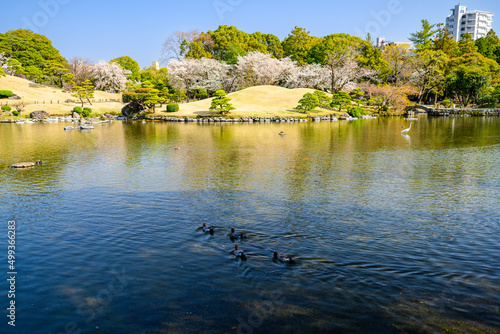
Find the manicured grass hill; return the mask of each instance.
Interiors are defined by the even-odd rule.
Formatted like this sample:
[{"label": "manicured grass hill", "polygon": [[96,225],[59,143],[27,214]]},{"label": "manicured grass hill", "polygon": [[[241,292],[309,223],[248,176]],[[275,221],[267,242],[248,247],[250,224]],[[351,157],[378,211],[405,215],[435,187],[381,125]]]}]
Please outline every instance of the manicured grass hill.
[{"label": "manicured grass hill", "polygon": [[[298,105],[298,101],[302,98],[305,93],[314,92],[314,90],[302,88],[298,89],[291,89],[275,86],[256,86],[232,93],[227,96],[231,98],[231,102],[236,109],[231,112],[228,116],[281,116],[285,117],[290,116],[304,116],[306,115],[293,109]],[[212,113],[209,110],[212,98],[199,101],[193,102],[180,105],[180,111],[173,113],[167,113],[167,115],[176,116],[189,116],[194,117],[198,115],[208,115]],[[315,115],[330,114],[334,111],[319,108],[315,111],[310,113]],[[166,115],[164,106],[161,111],[156,113],[158,115]]]},{"label": "manicured grass hill", "polygon": [[[77,100],[68,93],[63,93],[61,89],[44,85],[40,85],[24,79],[12,76],[0,77],[0,90],[10,90],[15,94],[21,97],[21,100],[10,100],[4,99],[0,100],[2,104],[8,103],[10,105],[16,104],[22,101],[25,102],[25,110],[22,115],[28,114],[35,110],[44,110],[52,114],[69,114],[74,106],[80,106],[80,103],[65,103],[66,100]],[[93,103],[92,107],[87,103],[84,105],[92,108],[96,112],[104,113],[113,111],[120,112],[124,104],[117,102]],[[106,99],[121,100],[121,94],[113,94],[100,91],[95,91],[95,100]],[[31,104],[36,101],[40,102],[37,104]],[[58,100],[60,103],[56,104]]]}]

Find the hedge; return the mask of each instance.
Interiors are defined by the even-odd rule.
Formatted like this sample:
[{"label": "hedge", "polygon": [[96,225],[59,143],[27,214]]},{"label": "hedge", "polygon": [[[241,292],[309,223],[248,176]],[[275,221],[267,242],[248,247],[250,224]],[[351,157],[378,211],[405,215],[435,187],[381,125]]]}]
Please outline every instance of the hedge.
[{"label": "hedge", "polygon": [[179,111],[179,105],[177,104],[168,104],[166,108],[166,111],[169,112],[175,112]]},{"label": "hedge", "polygon": [[13,92],[9,90],[0,90],[0,99],[4,98],[8,98],[13,96]]}]

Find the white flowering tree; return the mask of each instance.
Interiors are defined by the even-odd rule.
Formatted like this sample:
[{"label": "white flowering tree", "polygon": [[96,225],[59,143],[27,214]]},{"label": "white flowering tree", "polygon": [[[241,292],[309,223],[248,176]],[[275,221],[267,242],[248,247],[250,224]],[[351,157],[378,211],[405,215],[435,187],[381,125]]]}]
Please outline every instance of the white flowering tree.
[{"label": "white flowering tree", "polygon": [[230,65],[213,59],[203,58],[199,59],[187,58],[182,58],[181,60],[171,59],[168,65],[168,72],[170,77],[170,81],[175,88],[190,91],[194,89],[206,89],[209,94],[212,94],[224,87],[224,83],[228,78],[228,72],[230,68]]},{"label": "white flowering tree", "polygon": [[109,63],[102,61],[92,67],[92,75],[95,81],[95,88],[99,90],[108,91],[118,92],[124,90],[126,87],[127,78],[132,72],[123,69],[119,64],[115,63]]},{"label": "white flowering tree", "polygon": [[329,75],[328,70],[321,66],[317,64],[306,64],[308,65],[298,66],[289,73],[285,80],[284,86],[291,89],[296,88],[310,88],[314,89],[323,90],[329,87]]},{"label": "white flowering tree", "polygon": [[278,82],[282,70],[280,65],[280,61],[274,58],[269,54],[253,51],[255,52],[250,52],[245,56],[238,56],[238,62],[236,66],[236,74],[240,80],[240,88],[242,88],[260,85],[273,85]]}]

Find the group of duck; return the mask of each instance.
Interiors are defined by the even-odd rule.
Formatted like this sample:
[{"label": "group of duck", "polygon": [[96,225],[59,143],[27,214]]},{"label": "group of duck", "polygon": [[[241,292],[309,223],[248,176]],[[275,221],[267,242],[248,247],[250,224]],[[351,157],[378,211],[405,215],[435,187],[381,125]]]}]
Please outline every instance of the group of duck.
[{"label": "group of duck", "polygon": [[[279,254],[276,250],[273,253],[273,259],[277,260],[283,263],[290,264],[296,263],[295,262],[291,255]],[[243,250],[238,248],[238,244],[235,244],[235,248],[231,252],[235,257],[245,261],[247,260],[247,253]],[[241,240],[246,238],[245,234],[238,232],[236,232],[234,227],[232,227],[230,232],[228,236],[231,241]],[[201,228],[204,233],[208,233],[213,235],[215,228],[212,226],[208,225],[204,222]]]}]

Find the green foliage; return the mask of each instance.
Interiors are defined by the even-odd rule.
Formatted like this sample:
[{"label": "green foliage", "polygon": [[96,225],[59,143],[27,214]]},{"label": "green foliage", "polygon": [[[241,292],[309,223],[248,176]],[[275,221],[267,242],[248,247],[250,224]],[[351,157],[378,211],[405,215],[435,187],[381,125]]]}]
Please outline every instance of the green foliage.
[{"label": "green foliage", "polygon": [[449,90],[456,95],[459,100],[465,108],[471,101],[480,91],[483,86],[483,78],[486,74],[481,67],[474,65],[464,65],[462,64],[455,68],[451,74],[447,78],[447,85]]},{"label": "green foliage", "polygon": [[181,102],[181,101],[186,99],[187,95],[186,96],[186,91],[184,90],[175,89],[171,94],[170,96],[170,100],[174,102]]},{"label": "green foliage", "polygon": [[131,72],[131,73],[128,77],[129,80],[138,81],[140,80],[140,67],[138,63],[135,60],[128,56],[123,56],[114,59],[109,62],[112,63],[116,63],[120,65],[124,70],[127,70]]},{"label": "green foliage", "polygon": [[6,63],[7,65],[7,69],[10,73],[10,75],[13,75],[17,73],[22,73],[22,66],[20,62],[17,59],[11,58],[9,59],[8,59]]},{"label": "green foliage", "polygon": [[309,36],[310,32],[296,26],[287,37],[283,40],[282,44],[283,52],[285,57],[289,57],[300,64],[312,63],[312,60],[310,54],[312,47],[317,43],[319,39],[313,36]]},{"label": "green foliage", "polygon": [[76,113],[81,114],[82,112],[82,108],[80,107],[74,107],[72,111]]},{"label": "green foliage", "polygon": [[4,68],[0,67],[0,77],[6,76],[6,74],[3,69]]},{"label": "green foliage", "polygon": [[441,103],[445,108],[449,108],[453,106],[454,103],[450,100],[446,98],[447,99],[444,99]]},{"label": "green foliage", "polygon": [[311,93],[306,93],[300,101],[299,99],[299,105],[295,108],[305,113],[306,113],[313,110],[319,106],[320,104],[319,96]]},{"label": "green foliage", "polygon": [[13,92],[9,90],[0,90],[0,99],[12,97],[13,96]]},{"label": "green foliage", "polygon": [[413,44],[418,51],[423,50],[431,49],[433,46],[432,39],[438,31],[438,29],[434,29],[438,24],[431,24],[425,19],[420,22],[422,22],[422,30],[418,31],[414,33],[411,33],[411,37],[409,39]]},{"label": "green foliage", "polygon": [[215,96],[212,101],[211,106],[209,109],[211,111],[215,111],[223,115],[229,113],[230,111],[235,109],[235,107],[230,103],[231,99],[228,97],[226,97],[226,94],[224,90],[217,90],[214,95]]},{"label": "green foliage", "polygon": [[320,107],[329,107],[329,106],[331,102],[331,98],[323,91],[317,90],[313,92],[314,95],[318,97],[318,102]]},{"label": "green foliage", "polygon": [[277,36],[270,34],[265,34],[258,32],[254,33],[250,35],[255,38],[259,43],[265,45],[267,49],[267,53],[271,54],[274,58],[279,59],[283,58],[284,56],[283,48],[281,42]]},{"label": "green foliage", "polygon": [[135,108],[140,112],[148,112],[152,108],[154,113],[156,104],[160,103],[162,100],[159,95],[160,93],[159,89],[149,88],[143,88],[139,86],[132,92],[122,93],[122,99],[124,103],[131,103],[136,104],[139,108]]},{"label": "green foliage", "polygon": [[361,38],[342,33],[343,34],[333,34],[323,37],[311,48],[310,53],[310,60],[315,63],[320,64],[325,64],[328,55],[333,52],[344,52],[350,49],[356,49],[361,47],[365,42]]},{"label": "green foliage", "polygon": [[16,110],[12,111],[12,114],[17,117],[18,116],[20,115],[20,112]]},{"label": "green foliage", "polygon": [[455,53],[457,48],[458,48],[458,44],[455,40],[450,34],[450,31],[445,27],[441,27],[443,28],[439,29],[433,42],[433,49],[437,51],[441,51],[447,55],[448,57],[452,57]]},{"label": "green foliage", "polygon": [[22,74],[24,74],[31,80],[41,81],[52,77],[50,70],[50,63],[66,64],[66,60],[61,56],[58,50],[53,47],[51,41],[46,37],[25,29],[10,31],[4,34],[0,34],[0,52],[13,59],[17,60],[22,65]]},{"label": "green foliage", "polygon": [[[216,31],[209,31],[205,34],[210,36],[210,40],[207,44],[207,48],[212,57],[219,60],[223,60],[229,63],[236,63],[237,57],[240,55],[244,55],[251,51],[267,52],[267,45],[260,43],[258,39],[254,36],[239,30],[235,26],[220,25]],[[189,51],[185,54],[188,55]]]},{"label": "green foliage", "polygon": [[354,107],[348,108],[347,112],[350,116],[355,117],[360,117],[365,115],[366,114],[365,110],[361,107],[359,106]]},{"label": "green foliage", "polygon": [[355,88],[350,94],[352,100],[354,100],[358,105],[359,106],[363,100],[363,98],[365,94],[365,92],[360,89],[362,88]]},{"label": "green foliage", "polygon": [[478,51],[478,47],[476,46],[474,41],[469,33],[465,33],[462,37],[460,41],[458,42],[458,46],[459,47],[454,50],[454,56],[459,57],[465,55],[465,54],[474,53]]},{"label": "green foliage", "polygon": [[5,105],[1,107],[1,110],[5,112],[8,112],[12,110],[12,108],[10,106],[6,105]]},{"label": "green foliage", "polygon": [[90,80],[87,80],[82,83],[82,86],[74,86],[73,88],[73,92],[72,96],[76,98],[80,99],[83,108],[84,104],[84,100],[86,100],[91,104],[92,104],[90,100],[90,99],[94,98],[94,87],[91,82]]},{"label": "green foliage", "polygon": [[337,106],[339,106],[339,111],[341,111],[343,106],[350,105],[351,105],[351,97],[348,93],[343,91],[339,91],[339,92],[333,95],[332,97],[332,101],[331,105],[332,107]]},{"label": "green foliage", "polygon": [[89,117],[92,112],[92,109],[87,107],[86,107],[82,109],[81,115],[84,117]]},{"label": "green foliage", "polygon": [[494,31],[495,30],[490,30],[485,37],[480,38],[475,41],[475,45],[478,50],[477,52],[488,58],[492,59],[498,62],[500,61],[500,40]]},{"label": "green foliage", "polygon": [[166,108],[166,111],[169,112],[175,112],[179,111],[179,105],[177,104],[168,104]]}]

